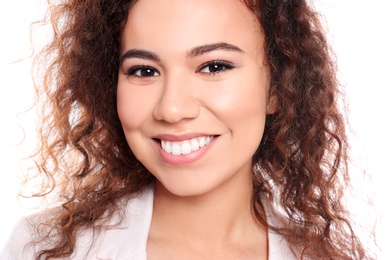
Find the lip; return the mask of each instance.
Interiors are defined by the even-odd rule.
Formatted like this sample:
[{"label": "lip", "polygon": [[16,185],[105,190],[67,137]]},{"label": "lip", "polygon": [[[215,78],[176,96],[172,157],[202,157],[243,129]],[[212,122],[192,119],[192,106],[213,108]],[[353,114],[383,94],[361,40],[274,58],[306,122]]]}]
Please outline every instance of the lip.
[{"label": "lip", "polygon": [[[199,160],[212,148],[219,136],[217,135],[204,134],[196,133],[191,133],[193,134],[175,135],[165,134],[157,135],[153,138],[156,148],[164,162],[171,165],[178,166],[183,166],[191,164]],[[202,137],[205,136],[212,136],[214,137],[209,144],[195,151],[193,151],[189,154],[181,155],[175,155],[166,152],[162,149],[161,144],[161,139],[166,141],[175,142],[179,142],[187,140],[194,138]]]}]

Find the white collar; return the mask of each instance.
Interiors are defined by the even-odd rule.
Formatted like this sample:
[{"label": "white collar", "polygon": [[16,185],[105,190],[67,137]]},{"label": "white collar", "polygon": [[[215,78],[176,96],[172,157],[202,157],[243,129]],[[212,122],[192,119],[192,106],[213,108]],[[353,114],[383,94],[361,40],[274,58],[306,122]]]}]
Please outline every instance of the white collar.
[{"label": "white collar", "polygon": [[[132,199],[128,202],[125,214],[125,217],[119,226],[105,231],[99,243],[97,254],[98,259],[102,259],[106,260],[110,259],[121,260],[147,260],[146,248],[152,218],[154,195],[154,188],[150,187],[144,191],[141,195]],[[295,259],[287,243],[283,237],[273,232],[268,232],[269,260],[284,260]],[[112,218],[109,224],[115,224],[121,219],[117,216]],[[265,209],[267,213],[267,221],[273,222],[274,218],[270,216],[266,205]]]},{"label": "white collar", "polygon": [[[149,232],[151,224],[153,208],[154,192],[154,188],[149,188],[139,196],[129,200],[125,214],[125,217],[118,227],[105,231],[104,233],[97,252],[98,259],[133,260],[146,260],[146,249]],[[110,222],[110,224],[115,224],[121,219],[116,215]]]}]

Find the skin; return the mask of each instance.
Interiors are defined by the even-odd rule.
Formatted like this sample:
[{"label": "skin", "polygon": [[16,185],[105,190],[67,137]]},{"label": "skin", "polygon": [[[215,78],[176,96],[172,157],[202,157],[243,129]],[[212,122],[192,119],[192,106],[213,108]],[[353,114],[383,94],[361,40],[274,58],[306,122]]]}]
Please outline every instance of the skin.
[{"label": "skin", "polygon": [[[267,232],[253,218],[250,206],[252,191],[252,157],[260,142],[263,134],[266,114],[271,111],[268,107],[269,71],[265,61],[263,46],[264,38],[255,15],[239,1],[213,0],[140,0],[132,9],[122,35],[122,58],[118,78],[117,106],[120,119],[129,145],[135,155],[156,178],[154,211],[148,242],[148,259],[220,259],[245,258],[267,259]],[[213,140],[206,147],[188,155],[168,155],[161,149],[160,139],[177,142],[200,136],[214,136]]]}]

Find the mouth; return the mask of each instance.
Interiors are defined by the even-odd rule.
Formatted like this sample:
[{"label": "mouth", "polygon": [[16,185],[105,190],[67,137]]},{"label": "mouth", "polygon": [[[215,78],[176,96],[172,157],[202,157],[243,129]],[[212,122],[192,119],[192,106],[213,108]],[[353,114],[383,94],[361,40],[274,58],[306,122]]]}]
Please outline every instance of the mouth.
[{"label": "mouth", "polygon": [[186,140],[181,141],[179,142],[169,141],[161,139],[158,139],[160,142],[162,150],[166,152],[167,153],[177,156],[182,155],[187,155],[192,153],[193,152],[203,148],[209,144],[215,137],[216,136],[200,136],[202,137],[193,138]]}]

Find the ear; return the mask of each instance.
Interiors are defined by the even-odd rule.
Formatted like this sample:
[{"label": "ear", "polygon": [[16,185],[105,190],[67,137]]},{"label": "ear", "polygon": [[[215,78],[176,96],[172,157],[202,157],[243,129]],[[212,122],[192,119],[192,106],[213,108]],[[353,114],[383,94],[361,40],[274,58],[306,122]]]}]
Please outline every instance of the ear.
[{"label": "ear", "polygon": [[266,113],[267,115],[271,114],[275,114],[276,110],[277,112],[278,104],[278,99],[276,95],[275,94],[271,94],[268,99],[267,104]]}]

